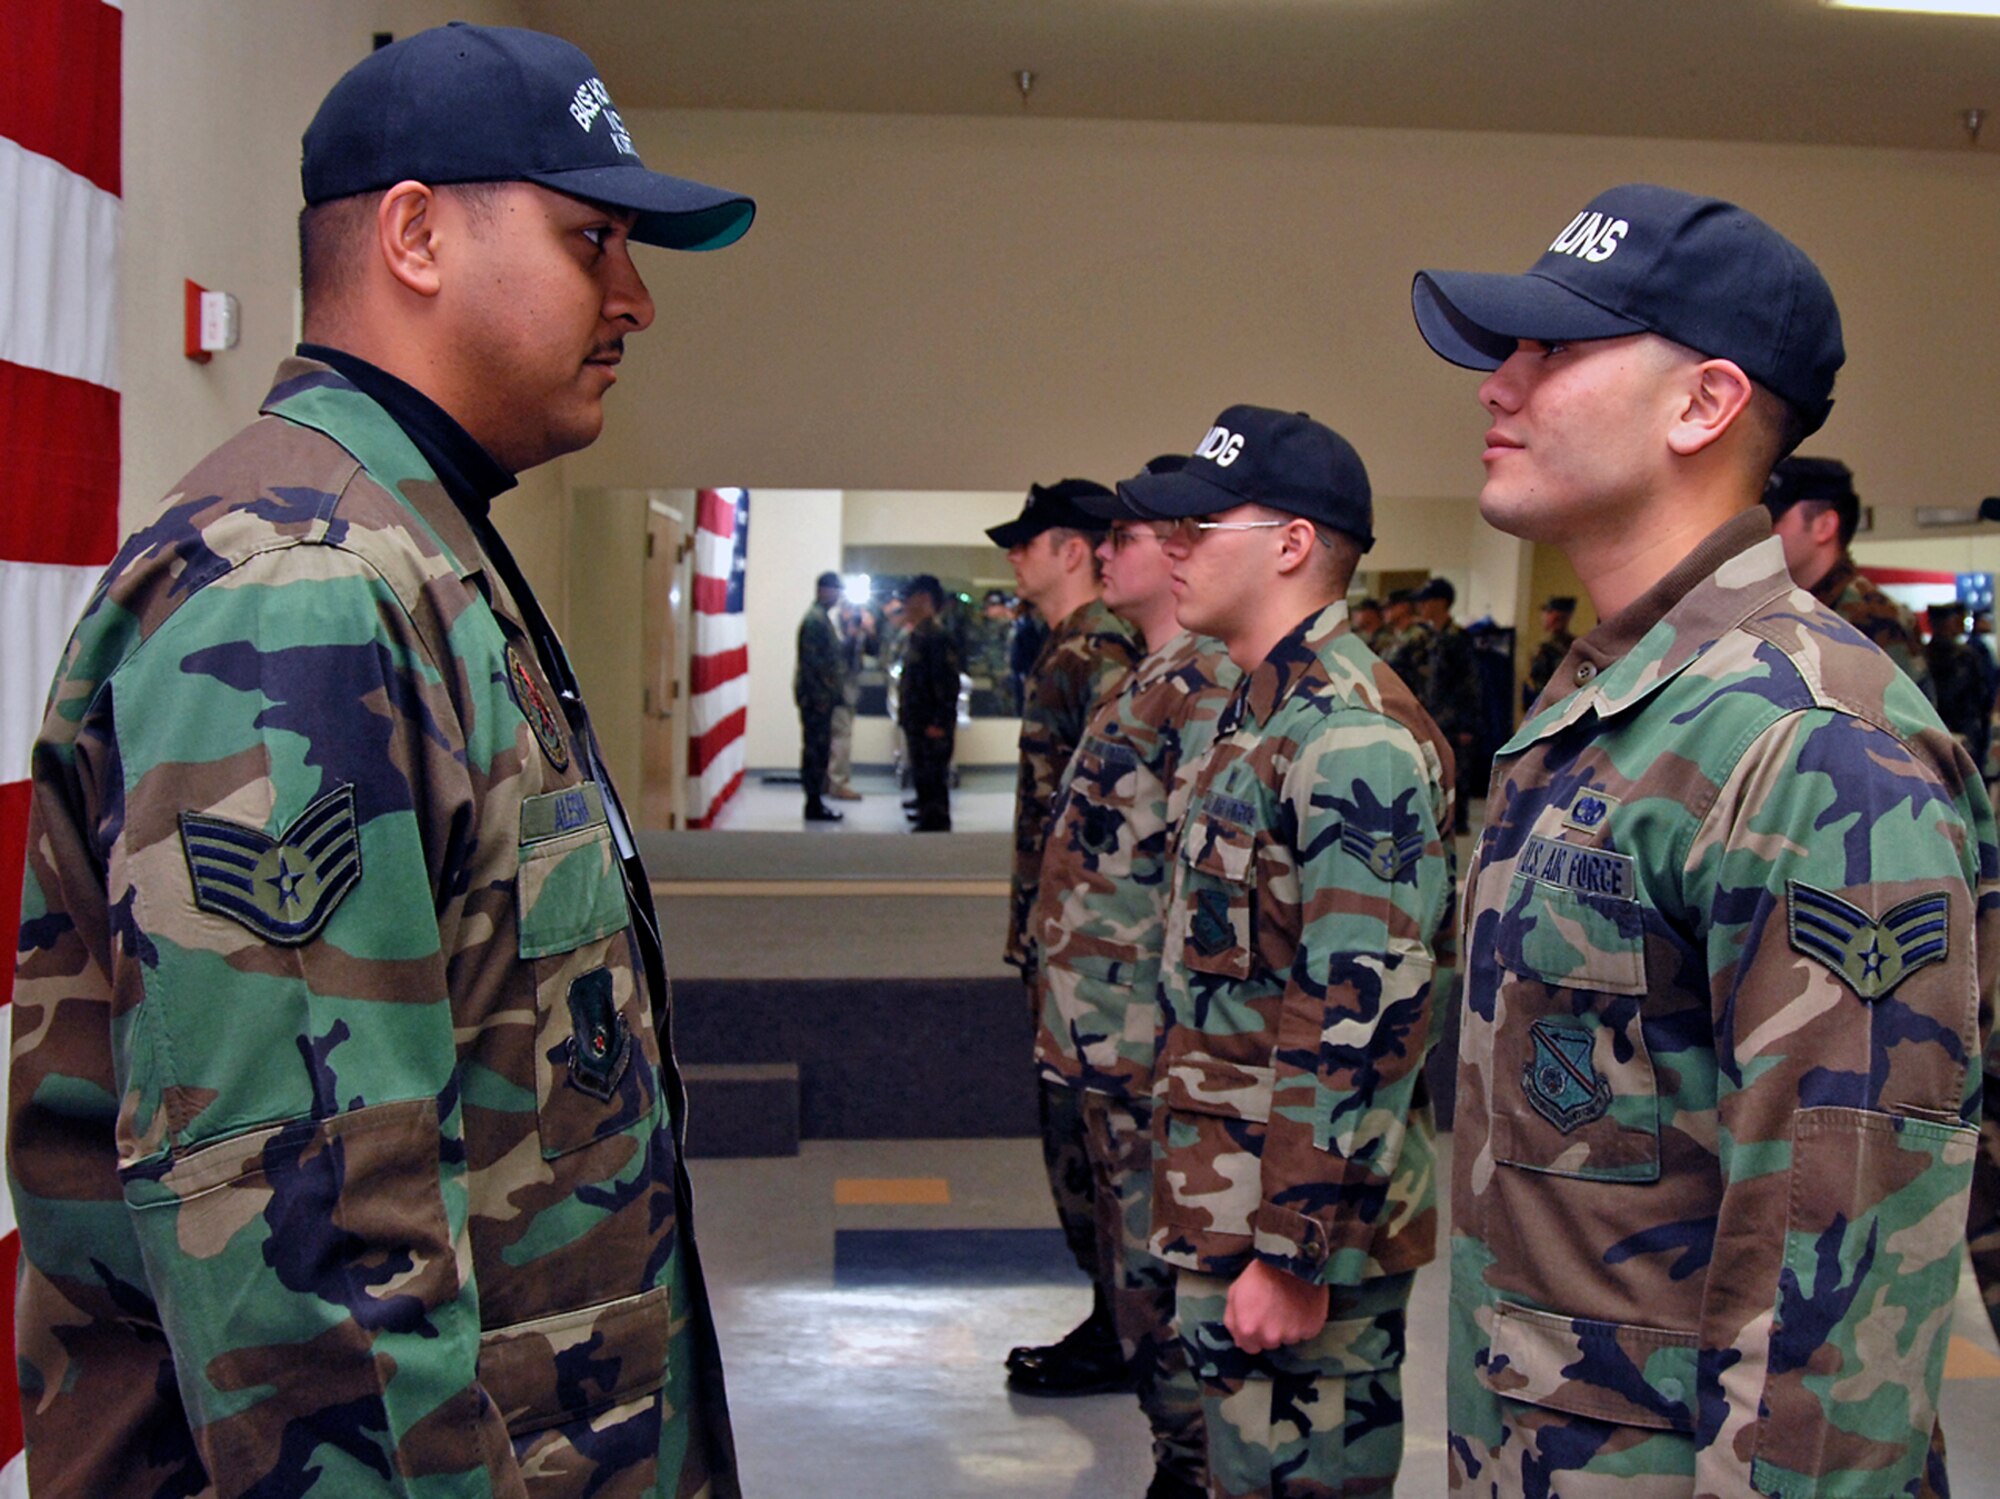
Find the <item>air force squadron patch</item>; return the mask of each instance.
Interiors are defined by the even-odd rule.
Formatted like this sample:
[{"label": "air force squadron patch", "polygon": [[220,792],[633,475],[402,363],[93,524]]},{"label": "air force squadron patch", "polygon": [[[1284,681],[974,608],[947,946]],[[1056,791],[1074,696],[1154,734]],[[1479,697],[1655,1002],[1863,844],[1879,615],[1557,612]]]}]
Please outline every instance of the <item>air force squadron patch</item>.
[{"label": "air force squadron patch", "polygon": [[1529,1103],[1564,1134],[1607,1113],[1611,1099],[1611,1088],[1594,1063],[1592,1032],[1579,1027],[1545,1019],[1531,1022],[1532,1057],[1524,1064],[1522,1082]]},{"label": "air force squadron patch", "polygon": [[509,690],[551,765],[559,772],[567,769],[570,756],[558,717],[540,690],[518,646],[510,641],[505,648]]},{"label": "air force squadron patch", "polygon": [[1884,997],[1917,970],[1948,956],[1949,902],[1945,893],[1918,896],[1897,906],[1876,922],[1864,911],[1841,898],[1798,880],[1787,883],[1788,924],[1793,948],[1829,969],[1863,1000],[1872,1001]]},{"label": "air force squadron patch", "polygon": [[184,812],[179,823],[197,907],[232,919],[271,943],[296,947],[313,940],[361,875],[361,856],[353,786],[344,785],[316,801],[275,839],[256,828],[213,816]]}]

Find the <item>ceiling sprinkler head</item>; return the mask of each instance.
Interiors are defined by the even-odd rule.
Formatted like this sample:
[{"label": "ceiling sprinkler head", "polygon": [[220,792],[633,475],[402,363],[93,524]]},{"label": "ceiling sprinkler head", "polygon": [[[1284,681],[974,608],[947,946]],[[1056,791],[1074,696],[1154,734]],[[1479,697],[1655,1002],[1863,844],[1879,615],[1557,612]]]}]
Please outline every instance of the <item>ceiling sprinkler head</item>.
[{"label": "ceiling sprinkler head", "polygon": [[1977,147],[1986,112],[1983,108],[1969,107],[1962,111],[1961,119],[1968,138],[1968,144]]},{"label": "ceiling sprinkler head", "polygon": [[1023,69],[1015,73],[1015,81],[1020,93],[1022,101],[1025,107],[1033,88],[1036,78],[1034,71]]}]

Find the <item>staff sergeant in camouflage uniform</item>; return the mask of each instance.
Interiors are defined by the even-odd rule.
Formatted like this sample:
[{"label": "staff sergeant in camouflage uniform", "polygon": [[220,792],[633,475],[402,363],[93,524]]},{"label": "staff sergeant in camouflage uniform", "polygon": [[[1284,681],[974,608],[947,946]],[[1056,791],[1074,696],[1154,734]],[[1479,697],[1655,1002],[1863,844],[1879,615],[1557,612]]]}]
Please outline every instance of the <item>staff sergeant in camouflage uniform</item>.
[{"label": "staff sergeant in camouflage uniform", "polygon": [[[1032,1021],[1039,1020],[1038,956],[1033,921],[1043,855],[1058,785],[1097,701],[1118,686],[1141,652],[1128,626],[1101,602],[1095,551],[1108,523],[1076,503],[1080,495],[1109,499],[1112,492],[1088,480],[1068,479],[1051,486],[1032,485],[1020,517],[986,532],[1007,553],[1020,597],[1046,622],[1049,632],[1024,683],[1006,962],[1022,971]],[[1068,1246],[1094,1287],[1093,1308],[1085,1320],[1055,1344],[1017,1347],[1007,1357],[1009,1386],[1026,1394],[1066,1395],[1129,1387],[1129,1376],[1102,1288],[1093,1197],[1078,1095],[1068,1087],[1044,1082],[1038,1093],[1045,1169]]]},{"label": "staff sergeant in camouflage uniform", "polygon": [[[1101,1287],[1153,1430],[1156,1474],[1148,1499],[1197,1499],[1206,1491],[1200,1398],[1174,1326],[1174,1272],[1148,1252],[1152,1202],[1151,1091],[1159,1012],[1158,988],[1171,830],[1177,825],[1185,788],[1177,769],[1200,753],[1238,675],[1220,642],[1179,628],[1168,563],[1151,526],[1124,513],[1115,499],[1085,507],[1121,512],[1098,549],[1105,602],[1136,628],[1149,651],[1117,692],[1099,702],[1063,778],[1044,855],[1035,918],[1043,998],[1035,1055],[1045,1082],[1078,1092],[1096,1211]],[[1147,465],[1150,473],[1173,471],[1187,460],[1168,454]]]},{"label": "staff sergeant in camouflage uniform", "polygon": [[841,633],[831,614],[839,605],[843,585],[838,573],[824,572],[817,579],[815,599],[802,617],[797,631],[793,695],[801,720],[801,775],[804,821],[840,822],[844,815],[825,805],[832,748],[834,714],[844,701],[845,673]]},{"label": "staff sergeant in camouflage uniform", "polygon": [[1793,455],[1777,463],[1762,498],[1784,550],[1787,569],[1794,581],[1840,615],[1887,654],[1935,702],[1935,693],[1925,658],[1922,638],[1914,616],[1860,572],[1849,551],[1859,523],[1860,506],[1849,466],[1836,459]]},{"label": "staff sergeant in camouflage uniform", "polygon": [[1239,405],[1222,413],[1183,473],[1130,480],[1120,493],[1137,512],[1163,518],[1182,626],[1221,638],[1243,673],[1204,754],[1190,765],[1164,940],[1162,1042],[1155,1075],[1153,1252],[1178,1268],[1179,1325],[1201,1385],[1215,1499],[1348,1499],[1390,1493],[1401,1461],[1405,1312],[1414,1272],[1436,1252],[1435,1143],[1420,1073],[1433,1038],[1432,994],[1448,951],[1453,890],[1451,749],[1410,692],[1348,629],[1345,589],[1373,537],[1370,486],[1357,454],[1339,435],[1303,415]]},{"label": "staff sergeant in camouflage uniform", "polygon": [[296,1495],[737,1496],[720,1366],[692,1236],[660,947],[645,878],[560,647],[486,514],[517,472],[594,441],[624,340],[654,317],[628,241],[704,250],[733,242],[750,224],[749,200],[643,170],[589,59],[566,43],[530,32],[452,25],[378,50],[335,85],[304,138],[305,346],[281,367],[260,419],[202,461],[119,552],[71,641],[37,746],[14,1022],[8,1172],[22,1234],[17,1336],[31,1483],[40,1496]]},{"label": "staff sergeant in camouflage uniform", "polygon": [[1487,375],[1484,518],[1504,532],[1564,550],[1602,621],[1574,646],[1542,708],[1499,753],[1495,796],[1468,881],[1467,976],[1453,1158],[1450,1474],[1455,1493],[1517,1496],[1944,1495],[1936,1401],[1958,1275],[2000,918],[2000,855],[1984,786],[1907,677],[1857,631],[1794,584],[1758,499],[1774,462],[1824,421],[1843,348],[1833,295],[1804,253],[1733,205],[1644,184],[1605,191],[1563,230],[1526,277],[1421,271],[1413,309],[1434,351]]}]

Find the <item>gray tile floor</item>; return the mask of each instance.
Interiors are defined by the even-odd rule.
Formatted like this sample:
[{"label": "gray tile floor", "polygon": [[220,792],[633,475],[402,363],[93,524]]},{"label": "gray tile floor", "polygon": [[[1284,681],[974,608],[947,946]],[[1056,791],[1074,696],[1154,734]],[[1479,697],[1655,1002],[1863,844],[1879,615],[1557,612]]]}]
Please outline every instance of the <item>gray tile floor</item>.
[{"label": "gray tile floor", "polygon": [[[842,1289],[832,1283],[833,1236],[837,1228],[1053,1227],[1035,1141],[807,1142],[796,1159],[693,1162],[703,1249],[721,1331],[747,1494],[756,1499],[801,1495],[830,1499],[1140,1499],[1151,1474],[1145,1422],[1129,1396],[1052,1401],[1008,1396],[999,1364],[1009,1346],[1057,1337],[1087,1309],[1083,1285],[945,1289]],[[1943,1402],[1957,1499],[2000,1499],[2000,1355],[1967,1280]],[[1416,1282],[1406,1379],[1410,1434],[1399,1495],[1432,1499],[1444,1493],[1444,1273],[1434,1264]],[[940,1205],[836,1206],[836,1182],[851,1179],[945,1179],[951,1200]]]},{"label": "gray tile floor", "polygon": [[[702,1246],[722,1336],[746,1489],[752,1499],[1140,1499],[1151,1473],[1145,1422],[1129,1396],[1047,1401],[1008,1396],[999,1363],[1010,1346],[1058,1337],[1088,1306],[1080,1275],[1073,1285],[853,1288],[834,1285],[834,1236],[838,1229],[1052,1228],[1055,1222],[1032,1138],[962,1141],[807,1141],[797,1158],[693,1161]],[[747,784],[721,842],[702,834],[646,835],[668,841],[649,850],[673,972],[684,977],[972,976],[999,972],[1012,777],[977,773],[953,800],[958,834],[933,840],[902,837],[899,794],[884,774],[857,778],[868,796],[841,827],[802,829],[798,788]],[[1968,1280],[1958,1311],[1943,1403],[1956,1499],[2000,1499],[2000,1354]],[[1410,1431],[1400,1495],[1436,1499],[1444,1493],[1445,1272],[1434,1264],[1416,1282],[1406,1380]],[[942,1178],[949,1200],[931,1205],[837,1205],[839,1182]],[[899,879],[916,889],[860,902],[837,887],[838,880]],[[717,881],[827,881],[785,893]],[[754,829],[791,837],[734,837]]]}]

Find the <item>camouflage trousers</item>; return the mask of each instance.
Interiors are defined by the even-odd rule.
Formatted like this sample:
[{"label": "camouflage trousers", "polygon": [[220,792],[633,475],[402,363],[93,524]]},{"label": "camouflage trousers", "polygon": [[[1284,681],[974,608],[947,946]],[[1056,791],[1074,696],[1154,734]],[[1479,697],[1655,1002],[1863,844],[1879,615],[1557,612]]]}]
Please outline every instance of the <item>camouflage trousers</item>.
[{"label": "camouflage trousers", "polygon": [[1401,1375],[1408,1299],[1414,1276],[1408,1273],[1332,1288],[1328,1323],[1315,1339],[1252,1356],[1237,1349],[1223,1322],[1230,1279],[1178,1272],[1177,1303],[1181,1334],[1200,1387],[1207,1441],[1211,1499],[1361,1499],[1392,1494],[1401,1461],[1404,1435]]},{"label": "camouflage trousers", "polygon": [[1969,1249],[1972,1266],[1996,1337],[2000,1337],[2000,1076],[1989,1070],[1985,1079],[1985,1101],[1980,1154],[1974,1162],[1969,1229]]},{"label": "camouflage trousers", "polygon": [[1175,1326],[1175,1269],[1148,1253],[1152,1199],[1151,1106],[1131,1104],[1100,1093],[1080,1092],[1087,1153],[1093,1178],[1101,1284],[1124,1355],[1134,1368],[1139,1402],[1151,1423],[1155,1467],[1200,1484],[1205,1471],[1201,1397]]},{"label": "camouflage trousers", "polygon": [[[1081,1091],[1044,1078],[1038,1080],[1042,1152],[1047,1176],[1065,1241],[1081,1270],[1096,1284],[1102,1284],[1092,1170],[1086,1145]],[[1031,983],[1030,995],[1039,992]]]}]

